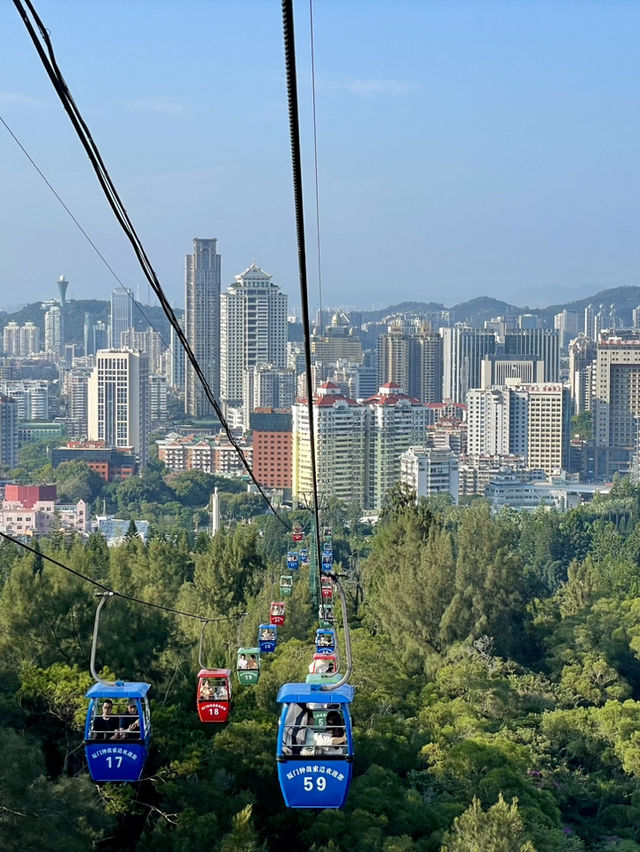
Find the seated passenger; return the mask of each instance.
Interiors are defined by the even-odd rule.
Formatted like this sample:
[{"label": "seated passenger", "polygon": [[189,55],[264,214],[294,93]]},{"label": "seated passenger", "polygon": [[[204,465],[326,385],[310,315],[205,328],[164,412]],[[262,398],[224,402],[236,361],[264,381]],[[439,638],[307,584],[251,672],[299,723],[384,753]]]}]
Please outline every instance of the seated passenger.
[{"label": "seated passenger", "polygon": [[241,654],[239,658],[238,657],[237,666],[238,670],[244,670],[248,668],[248,662],[245,654]]},{"label": "seated passenger", "polygon": [[128,740],[136,740],[140,738],[140,719],[135,701],[129,701],[127,704],[127,714],[120,717],[120,729],[117,735],[118,738]]},{"label": "seated passenger", "polygon": [[332,710],[327,713],[325,730],[314,732],[314,744],[316,748],[316,754],[342,754],[346,753],[347,738],[341,715],[338,711]]},{"label": "seated passenger", "polygon": [[257,656],[252,654],[251,656],[250,654],[250,658],[248,661],[247,668],[253,670],[258,669],[258,662],[256,657]]},{"label": "seated passenger", "polygon": [[105,699],[102,703],[102,715],[94,717],[93,722],[91,736],[92,739],[101,740],[113,739],[120,726],[118,717],[112,715],[113,703],[111,699]]},{"label": "seated passenger", "polygon": [[200,700],[209,700],[213,698],[214,691],[210,681],[208,680],[203,680],[200,687]]}]

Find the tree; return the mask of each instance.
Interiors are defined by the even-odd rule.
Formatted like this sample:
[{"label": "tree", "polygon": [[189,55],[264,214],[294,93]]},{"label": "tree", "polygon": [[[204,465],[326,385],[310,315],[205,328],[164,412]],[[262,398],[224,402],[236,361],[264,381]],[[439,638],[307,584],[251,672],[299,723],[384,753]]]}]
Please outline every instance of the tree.
[{"label": "tree", "polygon": [[455,819],[452,831],[446,833],[443,839],[442,852],[535,852],[535,848],[525,837],[523,823],[517,807],[517,799],[513,799],[509,806],[500,794],[498,802],[484,812],[479,800],[474,796],[471,806],[459,817]]}]

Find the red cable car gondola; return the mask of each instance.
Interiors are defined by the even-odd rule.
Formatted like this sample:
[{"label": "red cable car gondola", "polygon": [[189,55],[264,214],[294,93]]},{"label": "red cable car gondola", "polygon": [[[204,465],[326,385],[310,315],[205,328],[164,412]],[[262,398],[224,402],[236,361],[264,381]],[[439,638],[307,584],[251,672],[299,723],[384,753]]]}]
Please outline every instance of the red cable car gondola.
[{"label": "red cable car gondola", "polygon": [[285,602],[272,602],[270,606],[270,619],[271,623],[280,626],[285,623],[286,607]]},{"label": "red cable car gondola", "polygon": [[231,702],[231,671],[227,669],[210,669],[202,668],[198,673],[197,702],[198,714],[201,722],[210,723],[224,723],[228,720]]}]

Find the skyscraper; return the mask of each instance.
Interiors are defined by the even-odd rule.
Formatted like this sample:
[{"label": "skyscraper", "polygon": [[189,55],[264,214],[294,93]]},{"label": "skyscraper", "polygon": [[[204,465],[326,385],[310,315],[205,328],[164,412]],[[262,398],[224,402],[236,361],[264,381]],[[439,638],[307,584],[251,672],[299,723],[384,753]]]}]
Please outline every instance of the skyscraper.
[{"label": "skyscraper", "polygon": [[13,398],[0,394],[0,464],[8,468],[15,468],[18,460],[18,426],[17,403]]},{"label": "skyscraper", "polygon": [[505,354],[531,357],[538,361],[544,361],[544,382],[557,382],[559,378],[560,352],[560,342],[558,329],[527,328],[513,331],[508,331],[505,336],[504,350]]},{"label": "skyscraper", "polygon": [[272,276],[254,264],[235,277],[236,281],[220,298],[221,334],[221,396],[224,403],[231,407],[239,407],[243,401],[243,381],[244,371],[262,365],[270,365],[279,369],[286,368],[287,318],[287,297],[272,280]]},{"label": "skyscraper", "polygon": [[148,397],[149,391],[147,355],[135,350],[98,350],[96,354],[96,364],[88,381],[88,440],[100,440],[110,447],[133,447],[141,466],[146,465],[148,453],[149,415]]},{"label": "skyscraper", "polygon": [[390,324],[388,333],[379,336],[377,349],[378,355],[378,374],[379,386],[391,382],[399,385],[403,392],[425,403],[437,402],[442,400],[442,339],[438,333],[432,333],[430,324],[420,319],[397,319]]},{"label": "skyscraper", "polygon": [[[193,253],[185,256],[185,335],[214,396],[218,399],[220,391],[220,311],[221,257],[216,251],[217,239],[193,239]],[[187,359],[185,371],[185,412],[194,417],[202,417],[210,414],[212,410],[203,388],[191,364]]]},{"label": "skyscraper", "polygon": [[494,354],[497,348],[494,332],[462,326],[451,328],[440,329],[443,340],[443,399],[463,403],[468,390],[481,387],[481,362],[487,355]]},{"label": "skyscraper", "polygon": [[45,313],[44,320],[45,342],[45,351],[53,354],[59,357],[61,355],[62,337],[61,333],[62,329],[61,308],[55,304]]},{"label": "skyscraper", "polygon": [[121,338],[121,333],[128,330],[133,324],[133,291],[125,288],[117,288],[112,292],[111,301],[111,319],[110,323],[111,333],[111,348],[118,348],[122,345]]}]

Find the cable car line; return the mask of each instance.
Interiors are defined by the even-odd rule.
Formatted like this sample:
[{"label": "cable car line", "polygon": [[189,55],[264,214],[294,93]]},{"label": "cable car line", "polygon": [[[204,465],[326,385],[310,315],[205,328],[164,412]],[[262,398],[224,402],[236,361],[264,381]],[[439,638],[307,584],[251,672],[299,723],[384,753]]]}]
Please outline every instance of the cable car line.
[{"label": "cable car line", "polygon": [[313,507],[315,522],[315,536],[318,559],[318,586],[321,578],[320,561],[321,557],[319,508],[314,415],[311,362],[310,326],[304,218],[299,121],[293,16],[292,0],[282,0],[282,10],[288,109],[289,119],[295,216],[297,238],[302,320],[304,339],[305,361],[305,372],[312,486],[313,490]]},{"label": "cable car line", "polygon": [[313,0],[309,0],[310,41],[311,83],[312,101],[313,133],[314,165],[315,189],[316,236],[317,265],[318,269],[318,285],[320,324],[322,329],[323,308],[322,289],[321,241],[319,190],[317,134],[316,103],[315,64],[313,9]]},{"label": "cable car line", "polygon": [[53,86],[83,146],[114,215],[128,238],[145,276],[158,299],[163,310],[175,332],[203,388],[208,401],[212,406],[228,439],[234,448],[248,474],[272,512],[286,529],[288,524],[274,507],[263,488],[256,478],[242,450],[235,439],[218,403],[165,294],[155,271],[137,234],[101,156],[100,152],[73,98],[56,60],[49,33],[35,10],[31,0],[24,0],[46,47],[46,52],[23,5],[23,0],[13,0]]},{"label": "cable car line", "polygon": [[158,333],[164,346],[169,347],[159,330],[148,316],[140,304],[134,297],[130,289],[126,287],[120,278],[89,235],[51,183],[2,116],[0,114],[0,121],[44,182],[90,245],[133,304],[152,328]]},{"label": "cable car line", "polygon": [[0,531],[0,536],[6,540],[18,545],[24,549],[59,567],[71,574],[91,584],[100,589],[108,596],[115,596],[131,602],[162,610],[170,613],[194,619],[208,623],[231,620],[244,617],[248,613],[239,613],[232,616],[223,616],[211,618],[204,615],[180,610],[142,599],[117,591],[94,579],[70,567],[50,556],[5,533]]}]

